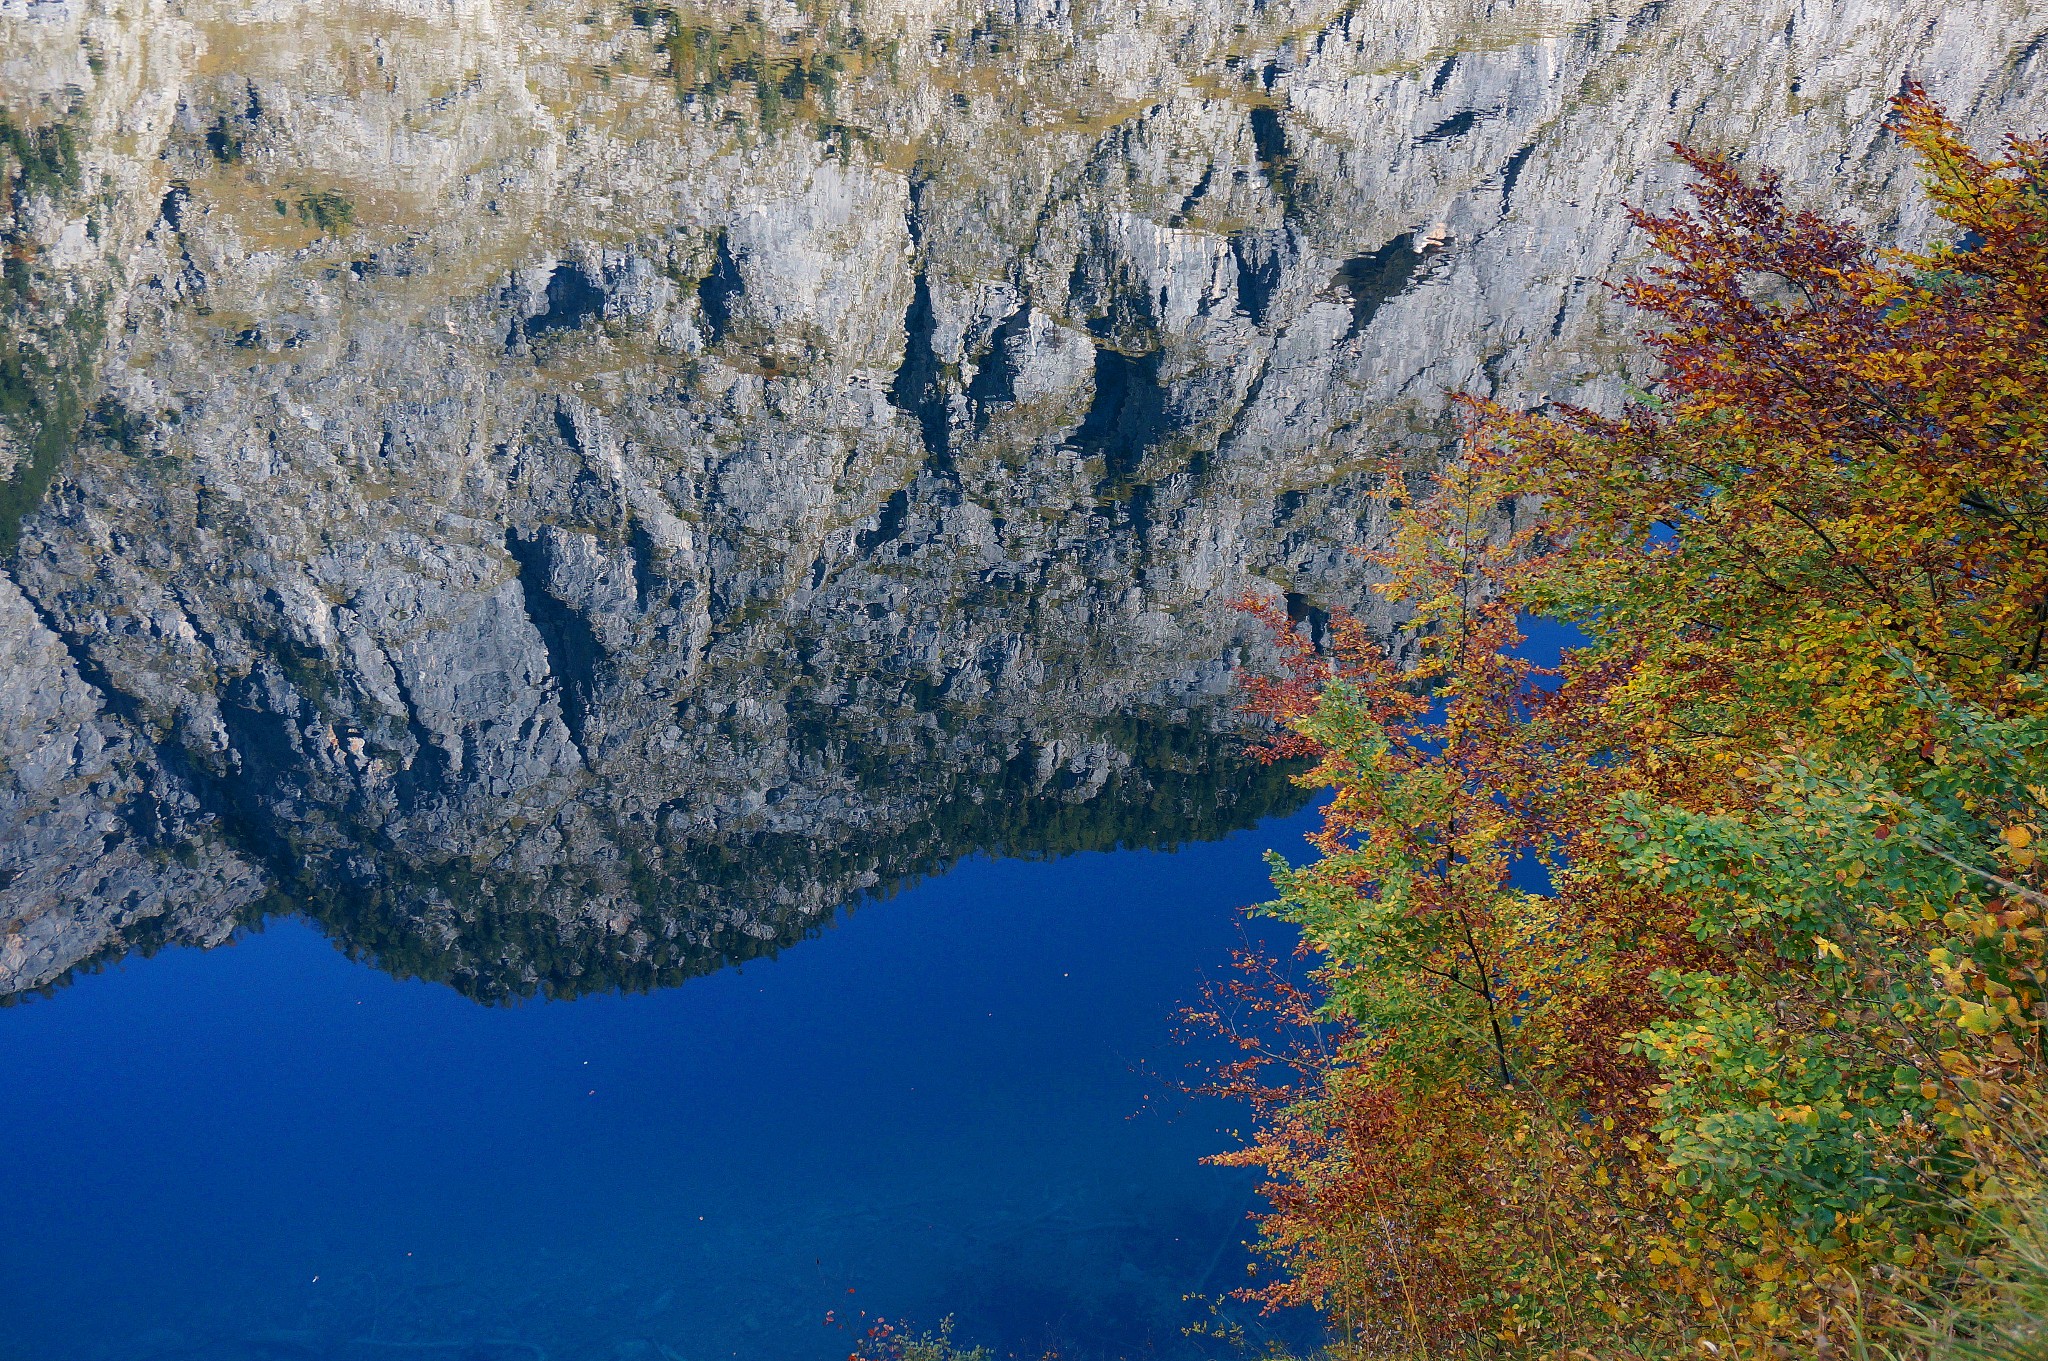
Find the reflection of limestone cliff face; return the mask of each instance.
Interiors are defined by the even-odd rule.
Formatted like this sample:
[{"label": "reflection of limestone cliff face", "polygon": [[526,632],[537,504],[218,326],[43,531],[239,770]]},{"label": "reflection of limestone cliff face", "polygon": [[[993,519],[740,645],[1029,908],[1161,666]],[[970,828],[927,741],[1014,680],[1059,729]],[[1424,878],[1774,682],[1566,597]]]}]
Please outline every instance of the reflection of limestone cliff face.
[{"label": "reflection of limestone cliff face", "polygon": [[[121,7],[81,0],[0,11],[0,69],[59,73],[7,88],[9,128],[71,128],[78,173],[38,179],[14,156],[8,251],[28,271],[6,314],[79,392],[98,357],[83,433],[8,562],[22,600],[0,623],[70,700],[38,711],[43,750],[91,727],[105,751],[0,790],[0,826],[66,826],[57,841],[4,830],[0,987],[41,982],[142,916],[207,936],[257,894],[254,866],[363,950],[485,993],[665,978],[800,933],[838,901],[995,842],[1024,851],[1122,836],[1128,799],[1169,801],[1196,835],[1269,797],[1217,773],[1238,631],[1225,605],[1245,588],[1286,593],[1304,612],[1360,596],[1381,454],[1439,448],[1445,388],[1612,400],[1619,331],[1594,281],[1631,263],[1619,203],[1669,197],[1668,137],[1735,146],[1886,205],[1907,199],[1903,162],[1878,131],[1884,94],[1917,72],[1984,128],[2044,122],[2036,40],[2048,26],[2020,0],[1715,4],[1329,6],[1018,4],[1000,16],[905,2],[861,10],[622,5],[566,16],[490,4]],[[133,784],[172,812],[107,843],[166,866],[147,893],[39,889]],[[14,450],[47,426],[54,403],[8,418]],[[71,323],[96,298],[105,338]]]},{"label": "reflection of limestone cliff face", "polygon": [[[444,981],[481,1000],[663,987],[783,948],[824,928],[838,904],[886,895],[975,851],[1038,857],[1121,847],[1162,847],[1215,838],[1301,801],[1283,769],[1259,766],[1244,758],[1241,737],[1176,723],[1138,722],[1113,725],[1077,750],[1023,748],[1008,762],[971,761],[873,772],[928,812],[884,832],[855,832],[829,824],[829,836],[803,828],[700,843],[658,840],[628,852],[625,862],[591,866],[554,861],[539,874],[482,874],[458,861],[421,874],[386,865],[376,881],[342,886],[302,884],[297,901],[344,946],[395,973]],[[610,918],[560,910],[581,898],[616,905]]]},{"label": "reflection of limestone cliff face", "polygon": [[0,579],[0,799],[5,839],[0,841],[0,995],[49,980],[85,957],[171,938],[213,943],[231,932],[237,913],[261,891],[261,874],[224,846],[211,820],[109,705],[106,695],[83,679],[61,641],[44,627],[11,581]]}]

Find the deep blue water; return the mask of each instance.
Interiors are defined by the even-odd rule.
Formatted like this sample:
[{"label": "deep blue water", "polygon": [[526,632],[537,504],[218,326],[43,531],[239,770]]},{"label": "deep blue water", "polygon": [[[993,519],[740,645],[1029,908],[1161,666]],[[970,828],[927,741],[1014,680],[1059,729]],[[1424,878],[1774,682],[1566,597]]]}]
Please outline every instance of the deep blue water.
[{"label": "deep blue water", "polygon": [[[1178,1011],[1243,941],[1242,907],[1268,896],[1262,850],[1301,856],[1310,812],[1182,851],[1083,854],[1052,862],[970,861],[771,959],[659,993],[493,1008],[347,960],[305,923],[279,919],[223,948],[132,959],[1,1015],[0,1356],[9,1361],[159,1357],[784,1358],[843,1358],[853,1339],[824,1319],[958,1317],[957,1337],[1028,1356],[1208,1356],[1228,1349],[1183,1335],[1199,1303],[1245,1281],[1252,1177],[1196,1161],[1225,1146],[1236,1111],[1179,1096],[1190,1052],[1175,1039]],[[381,1343],[524,1344],[426,1349]]]}]

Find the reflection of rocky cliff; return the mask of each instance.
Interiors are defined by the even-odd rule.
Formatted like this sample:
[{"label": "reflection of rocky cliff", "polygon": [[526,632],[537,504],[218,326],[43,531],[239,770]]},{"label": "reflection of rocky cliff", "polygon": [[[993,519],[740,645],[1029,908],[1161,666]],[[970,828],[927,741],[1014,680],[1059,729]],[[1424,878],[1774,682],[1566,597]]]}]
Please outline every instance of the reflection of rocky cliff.
[{"label": "reflection of rocky cliff", "polygon": [[24,358],[0,377],[0,458],[22,503],[68,448],[1,581],[0,988],[31,986],[142,934],[212,940],[268,892],[309,905],[357,948],[483,993],[655,982],[799,935],[835,904],[980,847],[1046,851],[1142,834],[1149,800],[1175,837],[1240,822],[1275,795],[1225,756],[1235,594],[1287,591],[1303,610],[1359,595],[1379,455],[1437,448],[1446,387],[1608,399],[1617,325],[1594,281],[1629,263],[1619,203],[1668,195],[1667,137],[1750,147],[1805,180],[1841,177],[1872,204],[1903,198],[1902,161],[1877,130],[1885,94],[1916,72],[1982,127],[2046,122],[2037,51],[2048,25],[2021,0],[1358,5],[1017,3],[994,15],[914,0],[864,7],[600,5],[561,15],[492,3],[236,6],[0,1],[8,348]]},{"label": "reflection of rocky cliff", "polygon": [[[1259,767],[1242,756],[1242,739],[1180,724],[1144,723],[1105,731],[1061,777],[1045,778],[1059,754],[1025,749],[1008,761],[961,764],[876,772],[891,785],[912,785],[930,815],[884,834],[787,830],[631,853],[619,870],[586,875],[582,866],[555,864],[545,876],[481,874],[460,862],[420,874],[386,867],[375,882],[333,890],[317,883],[298,887],[298,901],[345,946],[398,973],[449,982],[471,995],[489,1001],[543,989],[556,996],[668,986],[733,963],[775,952],[822,929],[836,904],[886,894],[975,852],[1039,856],[1212,839],[1300,801],[1283,770]],[[560,905],[588,892],[622,905],[611,920],[564,919]]]}]

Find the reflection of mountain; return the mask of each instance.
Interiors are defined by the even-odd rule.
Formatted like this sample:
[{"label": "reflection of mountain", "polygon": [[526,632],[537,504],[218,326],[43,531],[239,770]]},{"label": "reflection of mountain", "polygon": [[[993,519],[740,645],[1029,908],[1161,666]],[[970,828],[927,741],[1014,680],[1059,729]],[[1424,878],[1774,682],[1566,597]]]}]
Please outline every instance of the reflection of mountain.
[{"label": "reflection of mountain", "polygon": [[1037,851],[1234,826],[1277,795],[1226,755],[1239,592],[1286,592],[1303,611],[1360,594],[1380,454],[1439,448],[1445,387],[1608,399],[1615,325],[1593,280],[1628,264],[1618,201],[1669,194],[1668,136],[1752,147],[1800,177],[1845,174],[1870,203],[1903,198],[1902,163],[1877,130],[1883,98],[1909,70],[1929,77],[1982,127],[2041,121],[2040,20],[2022,1],[1624,4],[1373,6],[1019,3],[994,16],[912,1],[811,15],[792,7],[604,5],[572,16],[468,0],[443,10],[305,0],[282,9],[67,1],[0,10],[8,368],[0,374],[0,539],[65,452],[1,579],[0,990],[34,985],[138,937],[213,940],[254,903],[304,902],[358,949],[482,994],[656,983],[798,936],[833,906],[982,847]]},{"label": "reflection of mountain", "polygon": [[[771,833],[743,843],[711,842],[656,861],[634,858],[628,864],[633,924],[622,936],[615,922],[561,921],[549,907],[582,891],[608,892],[613,884],[586,882],[576,868],[560,866],[545,880],[505,880],[458,868],[433,876],[391,876],[358,890],[331,891],[316,883],[301,887],[297,901],[344,945],[395,973],[444,981],[483,1001],[544,991],[556,996],[669,986],[734,963],[774,953],[822,929],[834,904],[887,894],[974,851],[1042,857],[1122,847],[1163,847],[1216,837],[1301,801],[1282,770],[1258,767],[1241,756],[1241,739],[1176,724],[1132,726],[1094,747],[1111,765],[1106,780],[1069,799],[1045,788],[1034,753],[1025,751],[992,774],[972,774],[921,793],[935,801],[931,818],[885,836],[825,841],[800,832]],[[891,784],[916,778],[892,771]]]}]

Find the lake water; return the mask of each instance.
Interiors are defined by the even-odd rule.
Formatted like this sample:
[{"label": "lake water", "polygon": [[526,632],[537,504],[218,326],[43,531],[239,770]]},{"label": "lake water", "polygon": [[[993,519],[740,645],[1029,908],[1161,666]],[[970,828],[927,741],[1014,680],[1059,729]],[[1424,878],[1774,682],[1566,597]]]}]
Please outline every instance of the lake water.
[{"label": "lake water", "polygon": [[[787,954],[653,995],[483,1009],[445,989],[347,961],[306,924],[285,918],[213,951],[179,949],[118,965],[0,1016],[0,1140],[9,1151],[8,1232],[0,1241],[0,1356],[30,1358],[479,1356],[626,1357],[838,1358],[862,1312],[931,1325],[953,1313],[961,1336],[1030,1357],[1225,1355],[1180,1334],[1208,1314],[1185,1295],[1219,1296],[1245,1279],[1248,1176],[1196,1163],[1228,1143],[1229,1109],[1182,1096],[1194,1051],[1177,1042],[1177,1012],[1243,943],[1240,907],[1261,897],[1263,847],[1299,848],[1300,816],[1171,853],[1082,854],[1050,863],[976,861],[844,920]],[[523,1344],[435,1353],[372,1346],[376,1341]],[[1254,1329],[1301,1341],[1305,1320],[1264,1321],[1235,1309]]]},{"label": "lake water", "polygon": [[[1203,1166],[1239,1113],[1183,1102],[1175,1015],[1229,959],[1271,847],[1298,851],[1303,794],[1246,756],[1238,677],[1275,659],[1237,603],[1268,601],[1317,638],[1340,607],[1392,642],[1403,610],[1370,590],[1391,514],[1456,444],[1449,393],[1613,407],[1645,374],[1629,318],[1602,285],[1643,263],[1623,207],[1676,202],[1675,137],[1777,164],[1788,187],[1910,243],[1931,230],[1883,103],[1908,78],[1925,81],[1979,136],[2048,124],[2048,14],[2025,0],[1243,0],[600,0],[576,7],[445,0],[0,0],[0,1001],[0,1272],[0,1361],[408,1357],[480,1361],[841,1357],[877,1314],[1028,1356],[1193,1358],[1229,1350],[1190,1324],[1241,1323],[1249,1346],[1313,1344],[1314,1321],[1205,1310],[1246,1277],[1247,1176]],[[1532,507],[1503,504],[1488,531],[1526,525]]]}]

